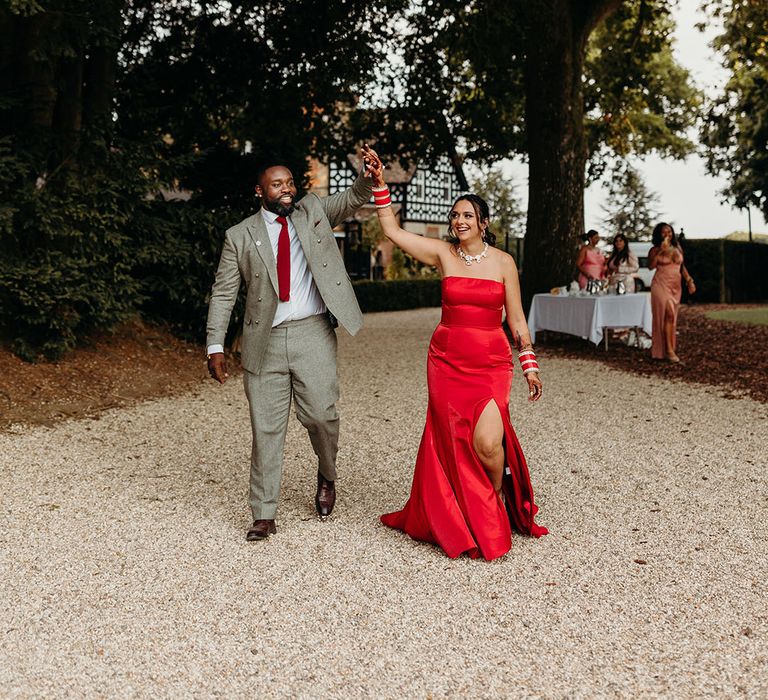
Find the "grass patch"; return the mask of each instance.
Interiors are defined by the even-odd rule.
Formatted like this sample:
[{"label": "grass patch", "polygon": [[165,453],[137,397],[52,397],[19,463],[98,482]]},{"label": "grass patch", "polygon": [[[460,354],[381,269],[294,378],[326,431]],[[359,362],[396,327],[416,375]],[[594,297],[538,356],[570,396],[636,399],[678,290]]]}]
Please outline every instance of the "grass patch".
[{"label": "grass patch", "polygon": [[768,306],[756,307],[740,309],[735,309],[719,310],[707,312],[706,316],[713,319],[743,323],[747,324],[768,326]]}]

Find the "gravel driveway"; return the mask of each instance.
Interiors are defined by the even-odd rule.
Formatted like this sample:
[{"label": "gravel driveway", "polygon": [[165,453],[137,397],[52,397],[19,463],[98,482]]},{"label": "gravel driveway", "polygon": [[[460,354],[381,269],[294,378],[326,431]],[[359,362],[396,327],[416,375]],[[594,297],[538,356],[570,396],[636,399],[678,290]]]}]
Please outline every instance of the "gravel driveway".
[{"label": "gravel driveway", "polygon": [[610,370],[597,363],[543,357],[544,400],[527,405],[522,379],[515,376],[511,417],[527,454],[541,511],[539,521],[553,533],[539,541],[516,535],[511,553],[497,562],[455,560],[378,524],[378,515],[405,503],[426,407],[425,352],[439,309],[369,315],[358,339],[340,334],[342,439],[336,512],[328,524],[313,518],[315,464],[308,439],[296,420],[289,430],[278,535],[260,543],[245,543],[250,426],[241,381],[204,385],[197,393],[110,412],[95,420],[70,421],[51,428],[18,428],[0,435],[0,697],[377,697],[767,697],[768,683],[768,496],[766,461],[768,406],[745,399],[723,400],[713,390]]}]

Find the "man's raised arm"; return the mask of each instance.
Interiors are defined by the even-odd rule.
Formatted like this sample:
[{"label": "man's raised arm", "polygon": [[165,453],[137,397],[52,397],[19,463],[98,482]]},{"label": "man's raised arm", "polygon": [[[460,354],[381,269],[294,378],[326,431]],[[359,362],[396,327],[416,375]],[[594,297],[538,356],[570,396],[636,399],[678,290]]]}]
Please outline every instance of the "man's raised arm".
[{"label": "man's raised arm", "polygon": [[338,226],[345,220],[350,217],[361,207],[369,201],[371,197],[372,181],[369,175],[364,169],[358,176],[350,188],[344,191],[327,197],[320,200],[332,227]]}]

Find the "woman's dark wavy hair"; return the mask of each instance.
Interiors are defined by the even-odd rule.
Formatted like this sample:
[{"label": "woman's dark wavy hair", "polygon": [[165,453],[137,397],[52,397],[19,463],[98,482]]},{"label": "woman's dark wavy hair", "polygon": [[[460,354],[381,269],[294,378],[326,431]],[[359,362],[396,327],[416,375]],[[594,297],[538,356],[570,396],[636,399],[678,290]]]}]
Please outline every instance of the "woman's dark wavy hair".
[{"label": "woman's dark wavy hair", "polygon": [[652,235],[652,244],[657,247],[660,246],[662,239],[662,230],[666,225],[672,230],[671,246],[678,247],[678,242],[674,228],[669,224],[665,222],[661,222],[654,227]]},{"label": "woman's dark wavy hair", "polygon": [[[481,197],[472,193],[468,194],[460,195],[454,202],[449,210],[448,221],[448,241],[453,244],[459,243],[459,239],[452,234],[450,219],[450,213],[459,201],[468,201],[472,205],[478,219],[478,224],[485,220],[490,220],[489,206]],[[489,228],[485,228],[484,239],[491,247],[495,246],[496,240],[495,234],[491,232]]]},{"label": "woman's dark wavy hair", "polygon": [[591,238],[595,235],[599,235],[599,231],[593,229],[588,231],[580,236],[581,239],[585,244],[588,243]]},{"label": "woman's dark wavy hair", "polygon": [[[613,241],[613,249],[608,262],[622,263],[627,261],[629,256],[630,250],[629,242],[624,234],[620,233],[614,236]],[[626,245],[622,251],[618,251],[616,247],[616,240],[622,239]]]}]

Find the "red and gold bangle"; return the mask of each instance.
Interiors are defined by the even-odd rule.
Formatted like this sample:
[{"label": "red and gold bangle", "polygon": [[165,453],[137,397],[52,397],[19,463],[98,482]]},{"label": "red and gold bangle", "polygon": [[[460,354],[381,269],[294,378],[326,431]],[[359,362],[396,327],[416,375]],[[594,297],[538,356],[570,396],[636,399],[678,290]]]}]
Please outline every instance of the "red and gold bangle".
[{"label": "red and gold bangle", "polygon": [[524,375],[533,372],[541,372],[535,354],[533,350],[523,350],[517,355]]},{"label": "red and gold bangle", "polygon": [[386,185],[383,189],[374,189],[373,192],[374,203],[377,208],[383,208],[391,205],[391,198],[389,189]]}]

